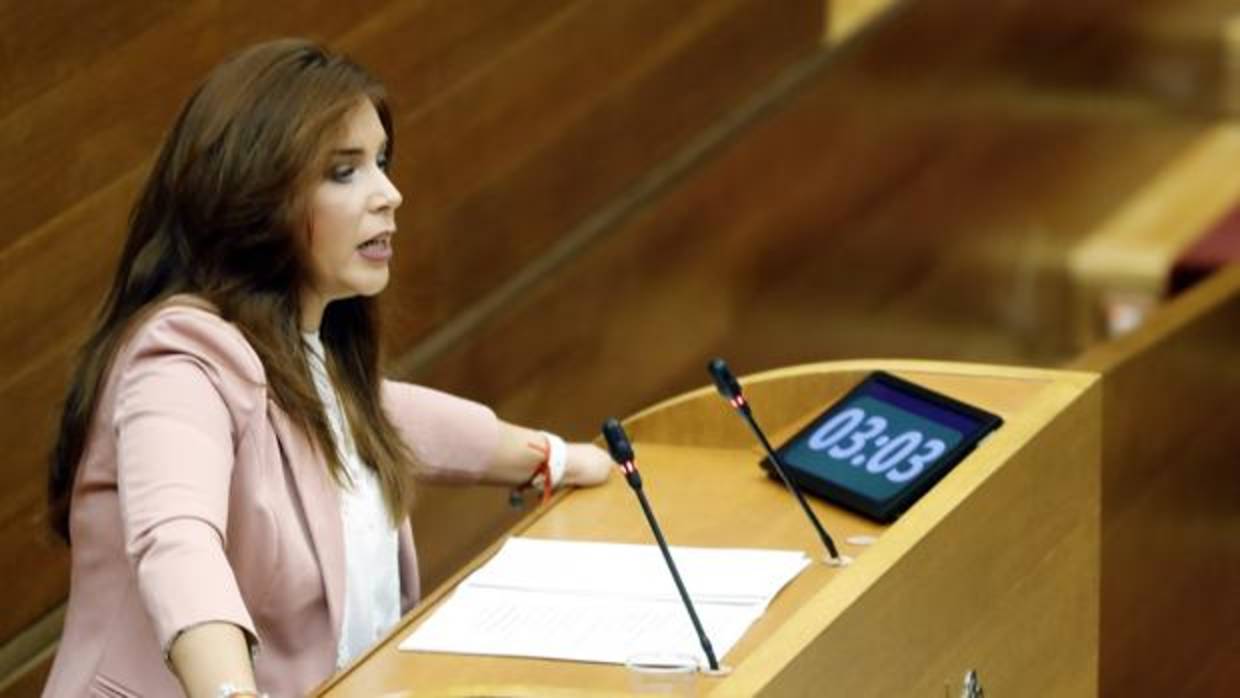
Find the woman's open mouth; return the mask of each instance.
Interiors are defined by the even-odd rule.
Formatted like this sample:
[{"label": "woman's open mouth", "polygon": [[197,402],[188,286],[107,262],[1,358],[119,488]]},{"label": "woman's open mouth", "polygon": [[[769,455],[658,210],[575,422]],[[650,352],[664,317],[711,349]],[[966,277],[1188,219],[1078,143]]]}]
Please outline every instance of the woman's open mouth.
[{"label": "woman's open mouth", "polygon": [[370,261],[381,262],[387,261],[392,256],[391,233],[383,233],[359,245],[357,249],[362,257]]}]

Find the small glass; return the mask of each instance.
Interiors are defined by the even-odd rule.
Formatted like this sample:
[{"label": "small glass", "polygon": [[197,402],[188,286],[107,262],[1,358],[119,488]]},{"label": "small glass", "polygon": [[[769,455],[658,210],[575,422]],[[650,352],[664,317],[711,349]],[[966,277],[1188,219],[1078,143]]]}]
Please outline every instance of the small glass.
[{"label": "small glass", "polygon": [[696,689],[696,677],[700,667],[698,657],[687,653],[668,651],[653,651],[637,653],[629,657],[625,664],[629,677],[630,690],[642,694],[657,694],[681,696],[694,696]]}]

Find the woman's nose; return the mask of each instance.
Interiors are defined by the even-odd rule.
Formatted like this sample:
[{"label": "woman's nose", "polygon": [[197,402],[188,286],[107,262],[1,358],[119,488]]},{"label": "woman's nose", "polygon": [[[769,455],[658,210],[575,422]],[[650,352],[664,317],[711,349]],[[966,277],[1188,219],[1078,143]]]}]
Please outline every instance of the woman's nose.
[{"label": "woman's nose", "polygon": [[403,198],[399,190],[392,181],[387,173],[381,173],[380,177],[379,186],[375,194],[376,208],[380,210],[390,209],[395,210],[402,204]]}]

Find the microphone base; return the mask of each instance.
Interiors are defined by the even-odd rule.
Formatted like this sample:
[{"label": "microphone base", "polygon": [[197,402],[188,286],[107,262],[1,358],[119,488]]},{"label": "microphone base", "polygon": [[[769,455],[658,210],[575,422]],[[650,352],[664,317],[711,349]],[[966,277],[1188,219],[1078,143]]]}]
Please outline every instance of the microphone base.
[{"label": "microphone base", "polygon": [[841,554],[838,558],[832,558],[828,556],[823,558],[822,562],[828,566],[840,568],[850,566],[855,560],[850,556]]},{"label": "microphone base", "polygon": [[718,678],[729,676],[734,671],[731,666],[724,664],[720,664],[718,669],[711,669],[708,667],[703,667],[698,670],[700,674],[707,677]]}]

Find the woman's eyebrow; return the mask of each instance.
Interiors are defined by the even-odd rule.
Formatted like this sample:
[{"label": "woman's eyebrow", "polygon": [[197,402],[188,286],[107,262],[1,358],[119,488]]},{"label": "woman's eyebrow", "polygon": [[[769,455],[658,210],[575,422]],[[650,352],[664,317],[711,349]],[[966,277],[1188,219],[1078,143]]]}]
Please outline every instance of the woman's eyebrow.
[{"label": "woman's eyebrow", "polygon": [[[353,146],[351,147],[333,149],[331,152],[332,155],[343,156],[363,156],[366,152],[365,148]],[[386,139],[378,144],[376,152],[381,153],[386,152],[388,143]]]}]

